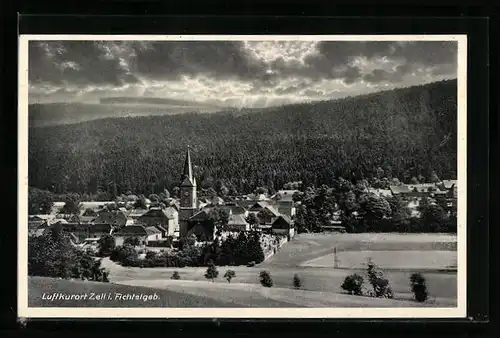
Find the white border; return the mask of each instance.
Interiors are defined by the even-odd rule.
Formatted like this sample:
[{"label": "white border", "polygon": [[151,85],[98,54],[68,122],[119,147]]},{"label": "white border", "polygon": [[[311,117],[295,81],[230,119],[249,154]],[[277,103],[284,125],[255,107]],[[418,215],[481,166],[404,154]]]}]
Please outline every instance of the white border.
[{"label": "white border", "polygon": [[[467,169],[466,165],[467,153],[467,116],[466,89],[467,77],[467,35],[305,35],[301,36],[283,35],[149,35],[20,35],[19,40],[19,54],[18,129],[18,303],[18,317],[25,318],[177,318],[462,318],[466,317],[466,288],[467,266],[466,233]],[[458,41],[458,62],[457,79],[458,83],[457,142],[458,197],[457,244],[457,308],[272,308],[116,308],[28,308],[27,257],[27,242],[28,237],[27,220],[28,172],[28,46],[29,40],[108,40],[191,41],[242,40],[251,41],[276,40],[299,41],[397,41],[411,40],[438,41]]]}]

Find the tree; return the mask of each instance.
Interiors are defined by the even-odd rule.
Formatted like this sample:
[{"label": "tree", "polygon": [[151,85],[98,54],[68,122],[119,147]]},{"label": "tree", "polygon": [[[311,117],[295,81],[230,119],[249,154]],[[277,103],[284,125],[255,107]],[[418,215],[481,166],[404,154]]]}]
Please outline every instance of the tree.
[{"label": "tree", "polygon": [[86,208],[83,214],[82,215],[82,216],[91,217],[97,217],[98,215],[94,210],[90,208]]},{"label": "tree", "polygon": [[393,226],[392,231],[398,231],[405,232],[410,231],[409,227],[411,218],[411,211],[408,206],[408,202],[396,195],[387,198],[387,202],[389,203],[391,211],[391,222]]},{"label": "tree", "polygon": [[393,298],[392,290],[390,287],[388,279],[384,277],[384,274],[370,261],[367,268],[367,272],[370,283],[372,286],[375,297]]},{"label": "tree", "polygon": [[111,255],[112,252],[115,248],[116,244],[115,239],[113,236],[109,235],[105,235],[99,239],[99,254],[101,257],[105,257]]},{"label": "tree", "polygon": [[165,199],[169,199],[170,197],[170,192],[166,189],[164,189],[164,195]]},{"label": "tree", "polygon": [[428,299],[428,294],[426,285],[426,281],[424,277],[419,273],[413,273],[410,277],[410,284],[416,300],[419,302],[424,302]]},{"label": "tree", "polygon": [[180,279],[180,275],[179,275],[178,271],[174,271],[171,277],[171,279],[175,280],[179,280]]},{"label": "tree", "polygon": [[363,277],[357,274],[353,274],[348,276],[344,279],[344,280],[341,286],[342,289],[346,290],[349,294],[360,295],[362,294],[362,289],[364,281]]},{"label": "tree", "polygon": [[28,275],[33,276],[58,277],[66,279],[69,278],[74,278],[104,282],[109,282],[109,272],[105,269],[101,267],[101,260],[96,260],[87,253],[76,248],[72,245],[68,236],[62,232],[61,227],[56,225],[41,236],[35,237],[30,237],[28,243]]},{"label": "tree", "polygon": [[30,215],[41,214],[49,214],[53,206],[53,202],[54,198],[53,194],[51,192],[35,188],[29,187],[28,194],[28,212]]},{"label": "tree", "polygon": [[77,194],[69,194],[65,196],[64,201],[64,206],[61,211],[62,213],[74,215],[79,215],[80,211],[80,196]]},{"label": "tree", "polygon": [[446,213],[439,205],[435,204],[423,204],[421,210],[422,208],[421,220],[426,227],[426,231],[435,232],[440,232],[446,226],[447,220],[448,222]]},{"label": "tree", "polygon": [[180,188],[176,186],[175,188],[174,186],[172,193],[173,191],[173,195],[176,199],[177,198],[179,197],[180,189]]},{"label": "tree", "polygon": [[364,219],[367,225],[367,230],[371,229],[376,230],[380,225],[380,221],[391,214],[391,209],[390,205],[385,198],[372,195],[368,195],[365,202],[363,203],[362,208]]},{"label": "tree", "polygon": [[297,275],[299,274],[295,274],[293,277],[293,286],[298,289],[299,288],[302,286],[302,282],[299,276]]},{"label": "tree", "polygon": [[208,221],[210,222],[213,227],[219,231],[224,231],[226,230],[229,219],[229,212],[225,209],[218,207],[214,207],[209,213],[209,217]]},{"label": "tree", "polygon": [[265,271],[261,271],[259,276],[261,285],[265,287],[272,287],[273,285],[273,281],[271,276],[269,272],[264,270]]},{"label": "tree", "polygon": [[248,218],[247,216],[246,220],[249,224],[251,229],[253,230],[257,229],[259,224],[259,220],[257,216],[253,213],[249,213]]},{"label": "tree", "polygon": [[204,275],[206,279],[211,279],[213,283],[214,281],[214,279],[218,277],[219,272],[218,272],[217,268],[213,262],[210,262],[206,271],[205,275]]},{"label": "tree", "polygon": [[234,271],[232,270],[227,270],[224,275],[224,278],[228,280],[229,283],[231,283],[232,277],[233,279],[236,275]]}]

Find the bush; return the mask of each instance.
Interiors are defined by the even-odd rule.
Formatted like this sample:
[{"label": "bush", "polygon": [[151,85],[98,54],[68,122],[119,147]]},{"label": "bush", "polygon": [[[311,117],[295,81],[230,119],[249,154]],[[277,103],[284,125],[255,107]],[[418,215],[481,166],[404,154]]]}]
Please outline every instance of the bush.
[{"label": "bush", "polygon": [[424,302],[428,299],[428,295],[427,290],[425,278],[419,273],[413,273],[410,278],[410,282],[412,290],[414,294],[415,299],[419,302]]},{"label": "bush", "polygon": [[302,282],[299,276],[297,275],[299,274],[295,274],[293,278],[293,286],[296,288],[300,288],[302,286]]},{"label": "bush", "polygon": [[136,250],[130,245],[127,244],[123,246],[118,246],[111,252],[110,259],[111,260],[118,263],[121,263],[122,265],[126,262],[130,262],[136,260],[138,255],[137,254]]},{"label": "bush", "polygon": [[234,271],[232,270],[227,270],[224,275],[224,278],[228,280],[229,283],[231,283],[232,277],[233,279],[236,275]]},{"label": "bush", "polygon": [[112,252],[115,248],[116,246],[115,239],[112,235],[107,235],[100,238],[99,243],[99,250],[98,252],[99,256],[104,257],[110,256]]},{"label": "bush", "polygon": [[180,275],[179,275],[178,271],[174,271],[171,277],[171,279],[175,280],[179,280],[180,279]]},{"label": "bush", "polygon": [[156,257],[157,255],[158,254],[154,251],[147,251],[146,254],[145,259],[150,260]]},{"label": "bush", "polygon": [[133,247],[141,245],[140,239],[137,237],[127,237],[124,241],[124,245],[129,244],[127,245],[135,246]]},{"label": "bush", "polygon": [[368,277],[373,289],[374,295],[376,297],[389,298],[393,298],[392,290],[390,287],[388,279],[386,279],[381,271],[377,269],[375,265],[371,262],[369,262],[368,267]]},{"label": "bush", "polygon": [[214,279],[217,278],[219,273],[214,263],[212,262],[210,262],[205,274],[205,278],[210,279],[214,282]]},{"label": "bush", "polygon": [[265,287],[272,287],[273,285],[273,281],[269,272],[267,271],[261,271],[259,276],[261,285]]},{"label": "bush", "polygon": [[342,282],[341,288],[346,291],[350,294],[358,295],[362,295],[362,289],[364,281],[363,277],[357,274],[351,274],[345,278],[343,284]]}]

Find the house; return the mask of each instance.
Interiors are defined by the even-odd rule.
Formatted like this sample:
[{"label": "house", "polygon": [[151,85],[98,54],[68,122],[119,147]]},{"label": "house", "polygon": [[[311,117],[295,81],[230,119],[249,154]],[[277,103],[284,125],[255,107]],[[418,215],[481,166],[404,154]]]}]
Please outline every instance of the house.
[{"label": "house", "polygon": [[406,194],[410,193],[410,189],[406,185],[402,184],[403,185],[390,185],[389,190],[391,191],[392,195],[397,195]]},{"label": "house", "polygon": [[278,200],[275,204],[274,206],[280,214],[288,215],[291,219],[295,216],[296,212],[295,202],[292,201],[294,200]]},{"label": "house", "polygon": [[91,237],[96,238],[100,238],[106,235],[111,235],[113,227],[109,224],[91,224],[63,222],[61,222],[54,223],[51,227],[60,227],[64,233],[68,233],[72,235],[80,241],[82,241],[86,238],[90,238]]},{"label": "house", "polygon": [[249,223],[245,220],[245,218],[243,214],[233,214],[229,217],[228,222],[228,226],[227,224],[228,231],[249,231],[250,227]]},{"label": "house", "polygon": [[174,236],[175,232],[179,231],[178,211],[172,207],[168,207],[164,209],[157,207],[156,208],[152,208],[144,214],[139,217],[138,221],[147,225],[148,226],[161,226],[163,230],[159,230],[161,231],[166,230],[166,233],[162,234],[165,236]]},{"label": "house", "polygon": [[260,224],[272,224],[280,215],[280,214],[273,206],[267,205],[262,210],[257,213],[257,217],[259,220]]},{"label": "house", "polygon": [[123,211],[103,211],[99,213],[99,215],[93,221],[94,223],[109,224],[113,226],[115,228],[120,228],[132,223]]},{"label": "house", "polygon": [[124,227],[113,234],[117,246],[123,245],[127,238],[138,238],[141,245],[147,245],[149,241],[156,241],[162,238],[161,235],[161,231],[154,227],[150,226],[133,225]]},{"label": "house", "polygon": [[284,215],[279,215],[273,222],[271,228],[272,226],[272,233],[277,234],[286,235],[288,239],[289,240],[294,237],[295,233],[295,228],[294,230],[293,222],[288,216]]},{"label": "house", "polygon": [[209,209],[205,208],[205,209],[198,212],[191,217],[190,217],[188,221],[187,236],[190,236],[191,234],[195,234],[199,241],[208,241],[214,239],[216,230],[214,225],[210,222],[210,218]]}]

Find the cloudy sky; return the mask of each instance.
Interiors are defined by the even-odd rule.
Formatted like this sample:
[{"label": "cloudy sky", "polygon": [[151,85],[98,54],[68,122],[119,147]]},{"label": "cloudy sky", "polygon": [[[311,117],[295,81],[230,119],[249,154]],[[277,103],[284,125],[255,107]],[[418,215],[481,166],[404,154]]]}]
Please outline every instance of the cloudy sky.
[{"label": "cloudy sky", "polygon": [[285,103],[336,98],[454,78],[457,71],[457,42],[425,41],[403,42],[397,41],[161,41],[29,41],[29,84],[30,102],[97,102],[100,97],[119,96],[157,97],[187,100],[235,107],[262,107]]}]

